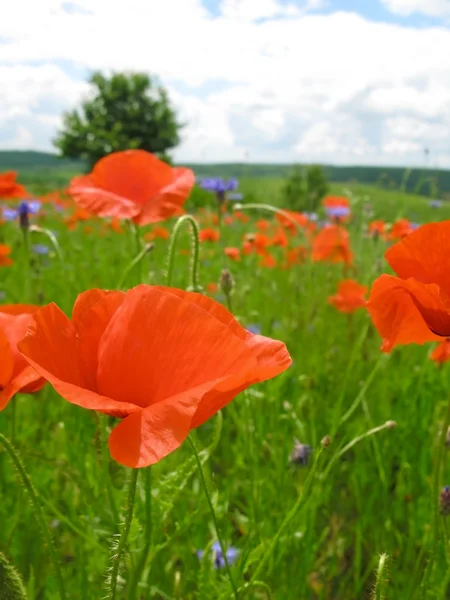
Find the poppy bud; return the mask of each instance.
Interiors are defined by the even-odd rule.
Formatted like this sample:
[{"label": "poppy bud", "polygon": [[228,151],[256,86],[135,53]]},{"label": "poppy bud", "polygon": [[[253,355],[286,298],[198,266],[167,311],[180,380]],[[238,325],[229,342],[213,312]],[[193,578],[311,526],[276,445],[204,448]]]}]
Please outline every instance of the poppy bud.
[{"label": "poppy bud", "polygon": [[441,491],[440,495],[439,500],[440,511],[442,516],[448,516],[450,513],[450,486],[445,486]]},{"label": "poppy bud", "polygon": [[324,448],[328,448],[330,445],[332,440],[330,436],[331,435],[326,435],[321,441],[321,446]]},{"label": "poppy bud", "polygon": [[27,596],[26,592],[21,579],[16,569],[8,561],[4,555],[0,552],[0,589],[2,594],[1,598],[8,600],[26,600]]},{"label": "poppy bud", "polygon": [[234,289],[234,281],[230,271],[227,269],[223,269],[221,273],[220,282],[220,287],[222,292],[228,297]]}]

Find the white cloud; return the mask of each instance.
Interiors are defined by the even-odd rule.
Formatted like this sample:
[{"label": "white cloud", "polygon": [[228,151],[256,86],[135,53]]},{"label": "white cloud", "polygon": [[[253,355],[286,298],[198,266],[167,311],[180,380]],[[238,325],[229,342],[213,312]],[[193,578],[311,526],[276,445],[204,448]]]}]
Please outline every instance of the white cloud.
[{"label": "white cloud", "polygon": [[396,14],[407,16],[415,13],[419,13],[434,17],[441,17],[450,16],[450,0],[381,0],[387,9]]},{"label": "white cloud", "polygon": [[[222,0],[218,17],[210,14],[200,0],[127,0],[126,4],[109,0],[72,0],[69,12],[60,0],[14,0],[8,10],[8,19],[0,20],[0,39],[10,40],[0,46],[0,144],[26,123],[33,135],[30,145],[48,148],[63,109],[71,108],[87,90],[86,85],[68,74],[61,65],[68,60],[86,69],[143,70],[160,75],[187,126],[183,131],[183,143],[176,152],[178,160],[241,160],[247,152],[252,160],[325,160],[331,162],[420,162],[423,158],[417,147],[427,144],[444,162],[449,157],[443,140],[450,137],[450,78],[447,58],[450,54],[450,29],[438,28],[419,29],[369,21],[356,14],[341,12],[325,15],[306,12],[319,7],[321,0],[286,3],[279,0]],[[433,0],[425,3],[388,0],[391,6],[432,6]]]}]

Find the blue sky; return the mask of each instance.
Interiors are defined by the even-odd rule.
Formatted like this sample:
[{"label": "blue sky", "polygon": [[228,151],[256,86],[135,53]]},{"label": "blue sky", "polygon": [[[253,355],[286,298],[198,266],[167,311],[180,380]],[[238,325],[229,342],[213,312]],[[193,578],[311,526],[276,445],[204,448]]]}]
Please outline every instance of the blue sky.
[{"label": "blue sky", "polygon": [[424,163],[424,147],[429,148],[431,165],[450,168],[450,77],[447,58],[450,54],[450,0],[160,0],[128,0],[126,4],[109,0],[15,0],[8,10],[7,18],[0,21],[0,148],[52,150],[51,141],[61,123],[61,113],[76,106],[90,91],[85,79],[92,70],[140,70],[159,76],[185,126],[182,143],[175,153],[177,161],[224,161],[297,162],[319,161],[338,164],[383,164],[416,165]]}]

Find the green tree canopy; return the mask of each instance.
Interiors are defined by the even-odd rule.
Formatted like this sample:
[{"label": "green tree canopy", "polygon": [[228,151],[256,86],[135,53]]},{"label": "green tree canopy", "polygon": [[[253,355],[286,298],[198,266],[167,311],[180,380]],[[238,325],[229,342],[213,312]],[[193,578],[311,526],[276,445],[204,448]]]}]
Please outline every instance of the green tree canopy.
[{"label": "green tree canopy", "polygon": [[102,157],[112,152],[134,148],[144,149],[166,159],[166,152],[180,142],[179,133],[181,126],[177,119],[164,88],[155,84],[147,74],[139,73],[115,73],[109,78],[98,71],[89,78],[93,89],[93,94],[83,101],[80,109],[65,113],[63,117],[63,127],[54,141],[54,145],[58,148],[63,156],[69,158],[80,158],[86,161],[90,167]]},{"label": "green tree canopy", "polygon": [[297,211],[308,211],[312,212],[318,209],[321,200],[327,193],[329,188],[326,174],[322,166],[318,165],[309,165],[305,167],[298,165],[294,165],[292,169],[291,173],[284,186],[283,192],[285,207]]}]

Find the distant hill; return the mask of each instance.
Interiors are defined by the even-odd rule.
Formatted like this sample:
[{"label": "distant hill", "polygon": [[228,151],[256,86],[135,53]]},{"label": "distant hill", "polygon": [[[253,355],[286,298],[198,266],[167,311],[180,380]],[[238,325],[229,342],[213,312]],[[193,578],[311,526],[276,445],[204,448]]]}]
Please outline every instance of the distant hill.
[{"label": "distant hill", "polygon": [[[450,171],[433,169],[409,169],[397,167],[340,166],[324,165],[330,181],[338,183],[356,183],[375,185],[387,189],[400,189],[433,197],[442,196],[450,196]],[[63,159],[54,154],[35,151],[0,151],[0,172],[8,170],[19,170],[23,183],[32,182],[44,184],[50,180],[53,186],[65,186],[72,176],[85,170],[85,163],[81,161]],[[242,178],[249,177],[287,178],[293,165],[281,164],[256,164],[234,163],[202,164],[194,163],[189,165],[198,176],[217,176]]]}]

